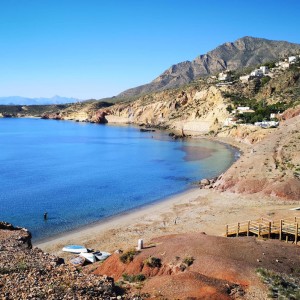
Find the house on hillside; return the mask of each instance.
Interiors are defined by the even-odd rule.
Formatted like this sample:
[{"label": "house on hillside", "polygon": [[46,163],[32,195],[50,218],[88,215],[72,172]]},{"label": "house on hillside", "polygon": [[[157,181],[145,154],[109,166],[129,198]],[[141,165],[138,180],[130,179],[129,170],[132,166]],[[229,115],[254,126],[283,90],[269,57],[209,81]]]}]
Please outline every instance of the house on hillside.
[{"label": "house on hillside", "polygon": [[267,74],[269,74],[269,68],[266,66],[262,66],[258,69],[256,69],[251,72],[250,75],[241,76],[239,79],[243,82],[245,83],[251,80],[256,77],[262,77]]},{"label": "house on hillside", "polygon": [[260,122],[255,122],[254,125],[263,128],[278,127],[279,123],[280,122],[274,121],[264,121]]},{"label": "house on hillside", "polygon": [[228,72],[221,72],[220,74],[219,72],[218,79],[220,81],[230,81],[231,79],[231,74]]},{"label": "house on hillside", "polygon": [[243,75],[245,76],[240,76],[239,78],[241,82],[246,83],[251,79],[251,76],[249,75]]},{"label": "house on hillside", "polygon": [[250,76],[257,77],[262,77],[264,75],[263,70],[259,69],[257,69],[253,70],[250,74]]},{"label": "house on hillside", "polygon": [[235,114],[237,113],[239,114],[248,113],[252,113],[256,112],[249,107],[237,107],[236,109],[231,112]]},{"label": "house on hillside", "polygon": [[288,62],[289,64],[293,64],[296,63],[297,59],[297,57],[295,56],[291,56],[289,57],[288,58]]},{"label": "house on hillside", "polygon": [[263,75],[265,75],[269,73],[269,68],[266,66],[261,66],[260,69],[262,71]]}]

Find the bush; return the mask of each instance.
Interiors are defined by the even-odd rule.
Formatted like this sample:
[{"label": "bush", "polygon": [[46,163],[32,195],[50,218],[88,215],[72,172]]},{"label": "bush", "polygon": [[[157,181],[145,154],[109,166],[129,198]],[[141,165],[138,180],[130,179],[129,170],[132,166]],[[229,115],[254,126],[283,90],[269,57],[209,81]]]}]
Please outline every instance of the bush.
[{"label": "bush", "polygon": [[124,273],[122,276],[124,281],[127,281],[132,283],[133,282],[141,282],[145,280],[146,278],[147,277],[143,274],[131,275],[126,274],[128,273]]},{"label": "bush", "polygon": [[149,258],[144,261],[144,265],[145,264],[150,267],[153,268],[158,267],[156,268],[160,268],[162,264],[161,263],[161,259],[159,258],[154,257],[150,256]]},{"label": "bush", "polygon": [[230,113],[232,113],[233,109],[234,108],[230,105],[229,104],[226,108],[226,110]]},{"label": "bush", "polygon": [[262,78],[261,81],[261,85],[263,86],[271,80],[271,77],[267,76],[266,76]]},{"label": "bush", "polygon": [[185,257],[183,261],[183,263],[187,265],[188,266],[192,265],[195,259],[194,258],[194,257],[187,256],[189,257]]},{"label": "bush", "polygon": [[123,253],[120,257],[120,261],[123,263],[130,263],[139,252],[133,249]]},{"label": "bush", "polygon": [[277,273],[263,268],[258,268],[256,271],[261,278],[263,282],[269,286],[269,297],[279,299],[300,299],[300,280],[298,274],[289,275]]}]

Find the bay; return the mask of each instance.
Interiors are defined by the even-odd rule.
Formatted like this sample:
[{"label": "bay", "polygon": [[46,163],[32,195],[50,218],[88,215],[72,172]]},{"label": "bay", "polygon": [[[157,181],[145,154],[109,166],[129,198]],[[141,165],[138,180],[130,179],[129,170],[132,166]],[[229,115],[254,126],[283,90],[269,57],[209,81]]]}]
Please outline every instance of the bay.
[{"label": "bay", "polygon": [[[0,119],[0,219],[29,229],[32,233],[34,241],[56,235],[159,200],[191,188],[193,182],[200,179],[214,177],[225,171],[236,160],[237,151],[227,145],[206,140],[172,140],[165,132],[141,132],[138,128],[131,126],[112,126],[64,121],[33,119],[5,119]],[[48,212],[48,220],[44,220],[42,215]]]}]

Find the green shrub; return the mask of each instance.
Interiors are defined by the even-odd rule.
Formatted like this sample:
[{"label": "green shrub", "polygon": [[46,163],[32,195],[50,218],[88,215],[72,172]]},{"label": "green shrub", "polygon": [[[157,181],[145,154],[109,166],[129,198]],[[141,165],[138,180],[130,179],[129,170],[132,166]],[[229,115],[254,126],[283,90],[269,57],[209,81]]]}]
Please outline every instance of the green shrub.
[{"label": "green shrub", "polygon": [[271,79],[272,78],[268,76],[264,76],[266,77],[261,78],[261,85],[263,86],[268,83]]},{"label": "green shrub", "polygon": [[279,299],[300,299],[300,279],[297,273],[292,275],[282,274],[267,270],[268,269],[258,268],[256,271],[261,278],[263,282],[269,286],[269,297]]},{"label": "green shrub", "polygon": [[186,257],[182,260],[184,261],[182,262],[188,266],[192,265],[195,259],[193,258],[195,257],[187,256],[189,257]]},{"label": "green shrub", "polygon": [[159,258],[153,257],[151,256],[147,258],[144,262],[144,264],[146,264],[148,266],[152,268],[156,268],[154,267],[160,268],[162,264],[161,263],[161,259]]},{"label": "green shrub", "polygon": [[130,263],[139,252],[133,249],[123,253],[120,257],[120,261],[123,263]]},{"label": "green shrub", "polygon": [[122,276],[124,281],[127,281],[131,283],[134,282],[141,282],[145,280],[146,278],[146,276],[144,274],[130,275],[126,273],[125,272]]}]

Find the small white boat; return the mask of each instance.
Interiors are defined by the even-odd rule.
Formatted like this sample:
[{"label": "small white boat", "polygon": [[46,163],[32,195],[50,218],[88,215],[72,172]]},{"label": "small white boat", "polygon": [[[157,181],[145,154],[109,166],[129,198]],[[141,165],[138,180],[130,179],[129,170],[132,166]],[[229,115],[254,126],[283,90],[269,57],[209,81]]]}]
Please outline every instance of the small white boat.
[{"label": "small white boat", "polygon": [[102,261],[100,260],[104,260],[108,258],[111,254],[107,252],[101,251],[96,251],[92,253],[94,254],[94,255],[98,260]]},{"label": "small white boat", "polygon": [[83,247],[85,246],[77,245],[68,245],[64,247],[63,247],[62,251],[66,252],[75,253],[86,253],[88,252],[87,248]]},{"label": "small white boat", "polygon": [[74,257],[70,259],[70,263],[75,266],[82,266],[84,264],[85,260],[85,258],[80,256],[76,256],[78,257]]},{"label": "small white boat", "polygon": [[86,253],[82,252],[81,254],[80,252],[80,256],[84,257],[85,259],[92,263],[96,262],[96,258],[94,254],[92,253]]}]

